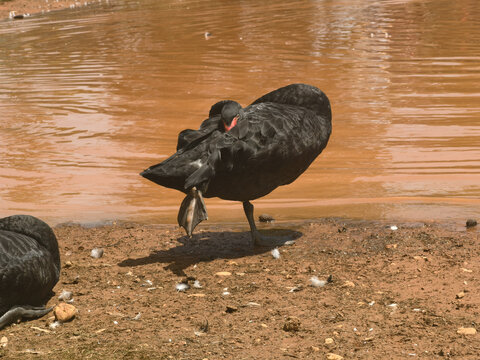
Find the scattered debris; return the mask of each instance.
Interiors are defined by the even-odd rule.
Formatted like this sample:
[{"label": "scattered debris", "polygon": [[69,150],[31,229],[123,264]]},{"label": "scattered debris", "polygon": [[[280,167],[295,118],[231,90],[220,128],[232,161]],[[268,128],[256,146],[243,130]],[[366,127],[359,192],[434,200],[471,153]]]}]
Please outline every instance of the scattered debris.
[{"label": "scattered debris", "polygon": [[90,256],[97,259],[102,257],[104,253],[104,250],[101,248],[95,248],[91,250]]},{"label": "scattered debris", "polygon": [[220,276],[231,276],[232,274],[230,272],[226,271],[223,271],[215,273],[215,275]]},{"label": "scattered debris", "polygon": [[281,257],[280,253],[278,249],[279,248],[274,248],[271,252],[271,253],[273,257],[273,258],[278,259]]},{"label": "scattered debris", "polygon": [[292,293],[294,292],[297,292],[303,290],[303,288],[300,284],[299,286],[289,287],[286,288],[290,290],[288,291]]},{"label": "scattered debris", "polygon": [[337,354],[333,353],[329,353],[326,355],[326,359],[329,360],[342,360],[343,358],[343,357]]},{"label": "scattered debris", "polygon": [[299,319],[298,318],[293,316],[289,316],[283,325],[282,329],[287,332],[294,332],[299,331],[300,327],[301,324]]},{"label": "scattered debris", "polygon": [[46,333],[51,333],[51,331],[49,330],[34,326],[31,327],[31,328],[38,331]]},{"label": "scattered debris", "polygon": [[460,327],[457,331],[458,334],[467,335],[475,335],[477,332],[478,331],[474,328],[468,328]]},{"label": "scattered debris", "polygon": [[202,293],[193,293],[195,294],[190,294],[186,296],[188,297],[205,297],[206,295]]},{"label": "scattered debris", "polygon": [[61,326],[62,323],[59,321],[55,321],[49,324],[49,328],[53,330],[60,326]]},{"label": "scattered debris", "polygon": [[274,222],[275,220],[271,215],[267,214],[261,214],[259,217],[259,221],[262,222],[271,223],[269,222]]},{"label": "scattered debris", "polygon": [[322,287],[326,285],[327,283],[327,281],[318,279],[318,277],[314,276],[312,276],[309,280],[311,284],[311,286],[316,287]]},{"label": "scattered debris", "polygon": [[63,290],[61,294],[59,295],[58,299],[62,301],[69,302],[73,301],[73,295],[71,291],[69,291]]},{"label": "scattered debris", "polygon": [[175,286],[177,291],[179,292],[183,292],[187,290],[188,288],[189,290],[189,285],[185,283],[182,282],[182,283],[175,284],[177,285]]}]

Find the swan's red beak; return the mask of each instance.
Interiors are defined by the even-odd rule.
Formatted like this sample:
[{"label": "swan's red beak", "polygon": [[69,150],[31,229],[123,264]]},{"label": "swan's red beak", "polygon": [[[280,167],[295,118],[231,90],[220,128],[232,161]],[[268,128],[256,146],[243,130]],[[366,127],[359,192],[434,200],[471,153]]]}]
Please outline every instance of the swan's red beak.
[{"label": "swan's red beak", "polygon": [[234,117],[230,125],[231,126],[227,126],[224,122],[224,127],[227,132],[237,125],[238,117],[237,115],[236,117]]}]

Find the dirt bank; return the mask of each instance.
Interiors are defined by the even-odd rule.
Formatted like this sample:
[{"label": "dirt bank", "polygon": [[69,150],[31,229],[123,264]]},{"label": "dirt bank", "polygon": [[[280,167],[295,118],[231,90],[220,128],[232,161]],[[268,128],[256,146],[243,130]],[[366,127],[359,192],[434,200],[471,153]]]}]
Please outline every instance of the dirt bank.
[{"label": "dirt bank", "polygon": [[[61,279],[49,304],[54,305],[61,290],[72,291],[78,314],[74,320],[54,329],[48,326],[50,316],[10,326],[0,332],[9,341],[5,347],[0,346],[0,358],[69,359],[320,359],[335,358],[333,354],[349,359],[385,359],[426,358],[479,359],[480,339],[478,334],[466,335],[458,333],[460,328],[478,328],[480,305],[480,257],[478,229],[460,231],[438,224],[397,224],[398,230],[392,230],[387,224],[368,222],[353,222],[330,219],[298,226],[277,224],[269,225],[269,233],[286,240],[293,239],[295,244],[279,246],[280,258],[276,260],[270,252],[274,248],[253,249],[246,228],[232,231],[228,226],[205,226],[190,240],[174,226],[149,226],[134,224],[117,224],[94,228],[66,225],[55,228],[60,244],[63,265]],[[104,248],[104,256],[99,259],[90,258],[90,250],[96,247]],[[312,287],[310,280],[314,275],[320,280],[332,280],[321,287]],[[184,292],[176,291],[176,284],[187,281],[190,287]],[[196,279],[202,288],[193,287]]]},{"label": "dirt bank", "polygon": [[14,11],[18,15],[28,14],[33,15],[44,12],[63,9],[83,5],[92,2],[69,0],[0,0],[0,19],[9,18],[10,12]]}]

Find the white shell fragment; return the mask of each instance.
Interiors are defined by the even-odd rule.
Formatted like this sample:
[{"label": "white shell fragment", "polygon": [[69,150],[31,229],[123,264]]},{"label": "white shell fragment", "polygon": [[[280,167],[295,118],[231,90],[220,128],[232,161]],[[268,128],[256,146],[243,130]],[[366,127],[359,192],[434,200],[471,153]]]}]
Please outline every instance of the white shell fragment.
[{"label": "white shell fragment", "polygon": [[202,286],[199,281],[200,280],[195,280],[193,286],[195,288],[202,288]]},{"label": "white shell fragment", "polygon": [[281,257],[280,253],[278,249],[279,248],[276,248],[272,250],[271,253],[273,257],[273,258],[278,259]]}]

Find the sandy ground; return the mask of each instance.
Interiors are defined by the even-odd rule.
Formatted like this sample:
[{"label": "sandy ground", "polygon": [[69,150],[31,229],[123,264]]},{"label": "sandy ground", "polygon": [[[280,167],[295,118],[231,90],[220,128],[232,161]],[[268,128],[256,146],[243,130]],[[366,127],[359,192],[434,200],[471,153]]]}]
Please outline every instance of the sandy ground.
[{"label": "sandy ground", "polygon": [[9,18],[10,12],[13,11],[18,15],[27,14],[33,15],[39,13],[46,12],[54,10],[58,10],[75,6],[80,6],[90,2],[91,4],[92,0],[87,1],[87,0],[80,1],[78,0],[0,0],[0,19]]},{"label": "sandy ground", "polygon": [[[385,223],[325,219],[309,224],[265,224],[262,231],[283,241],[295,240],[294,244],[277,246],[281,257],[275,260],[271,252],[275,247],[253,248],[247,228],[233,229],[225,225],[201,225],[198,233],[188,240],[176,226],[146,225],[126,223],[90,228],[73,225],[61,225],[55,228],[62,257],[61,279],[49,304],[55,305],[62,290],[72,291],[78,314],[74,320],[51,329],[52,316],[12,325],[0,331],[0,359],[240,359],[389,359],[426,358],[479,359],[480,335],[458,333],[478,328],[480,319],[480,258],[478,226],[470,230],[437,224],[397,224],[398,230],[393,230]],[[104,250],[104,256],[96,260],[89,255],[96,246]],[[313,287],[310,279],[315,276],[320,280],[332,280],[323,286]],[[183,292],[176,291],[176,285],[184,281],[191,287]],[[196,279],[202,288],[193,287]]]}]

